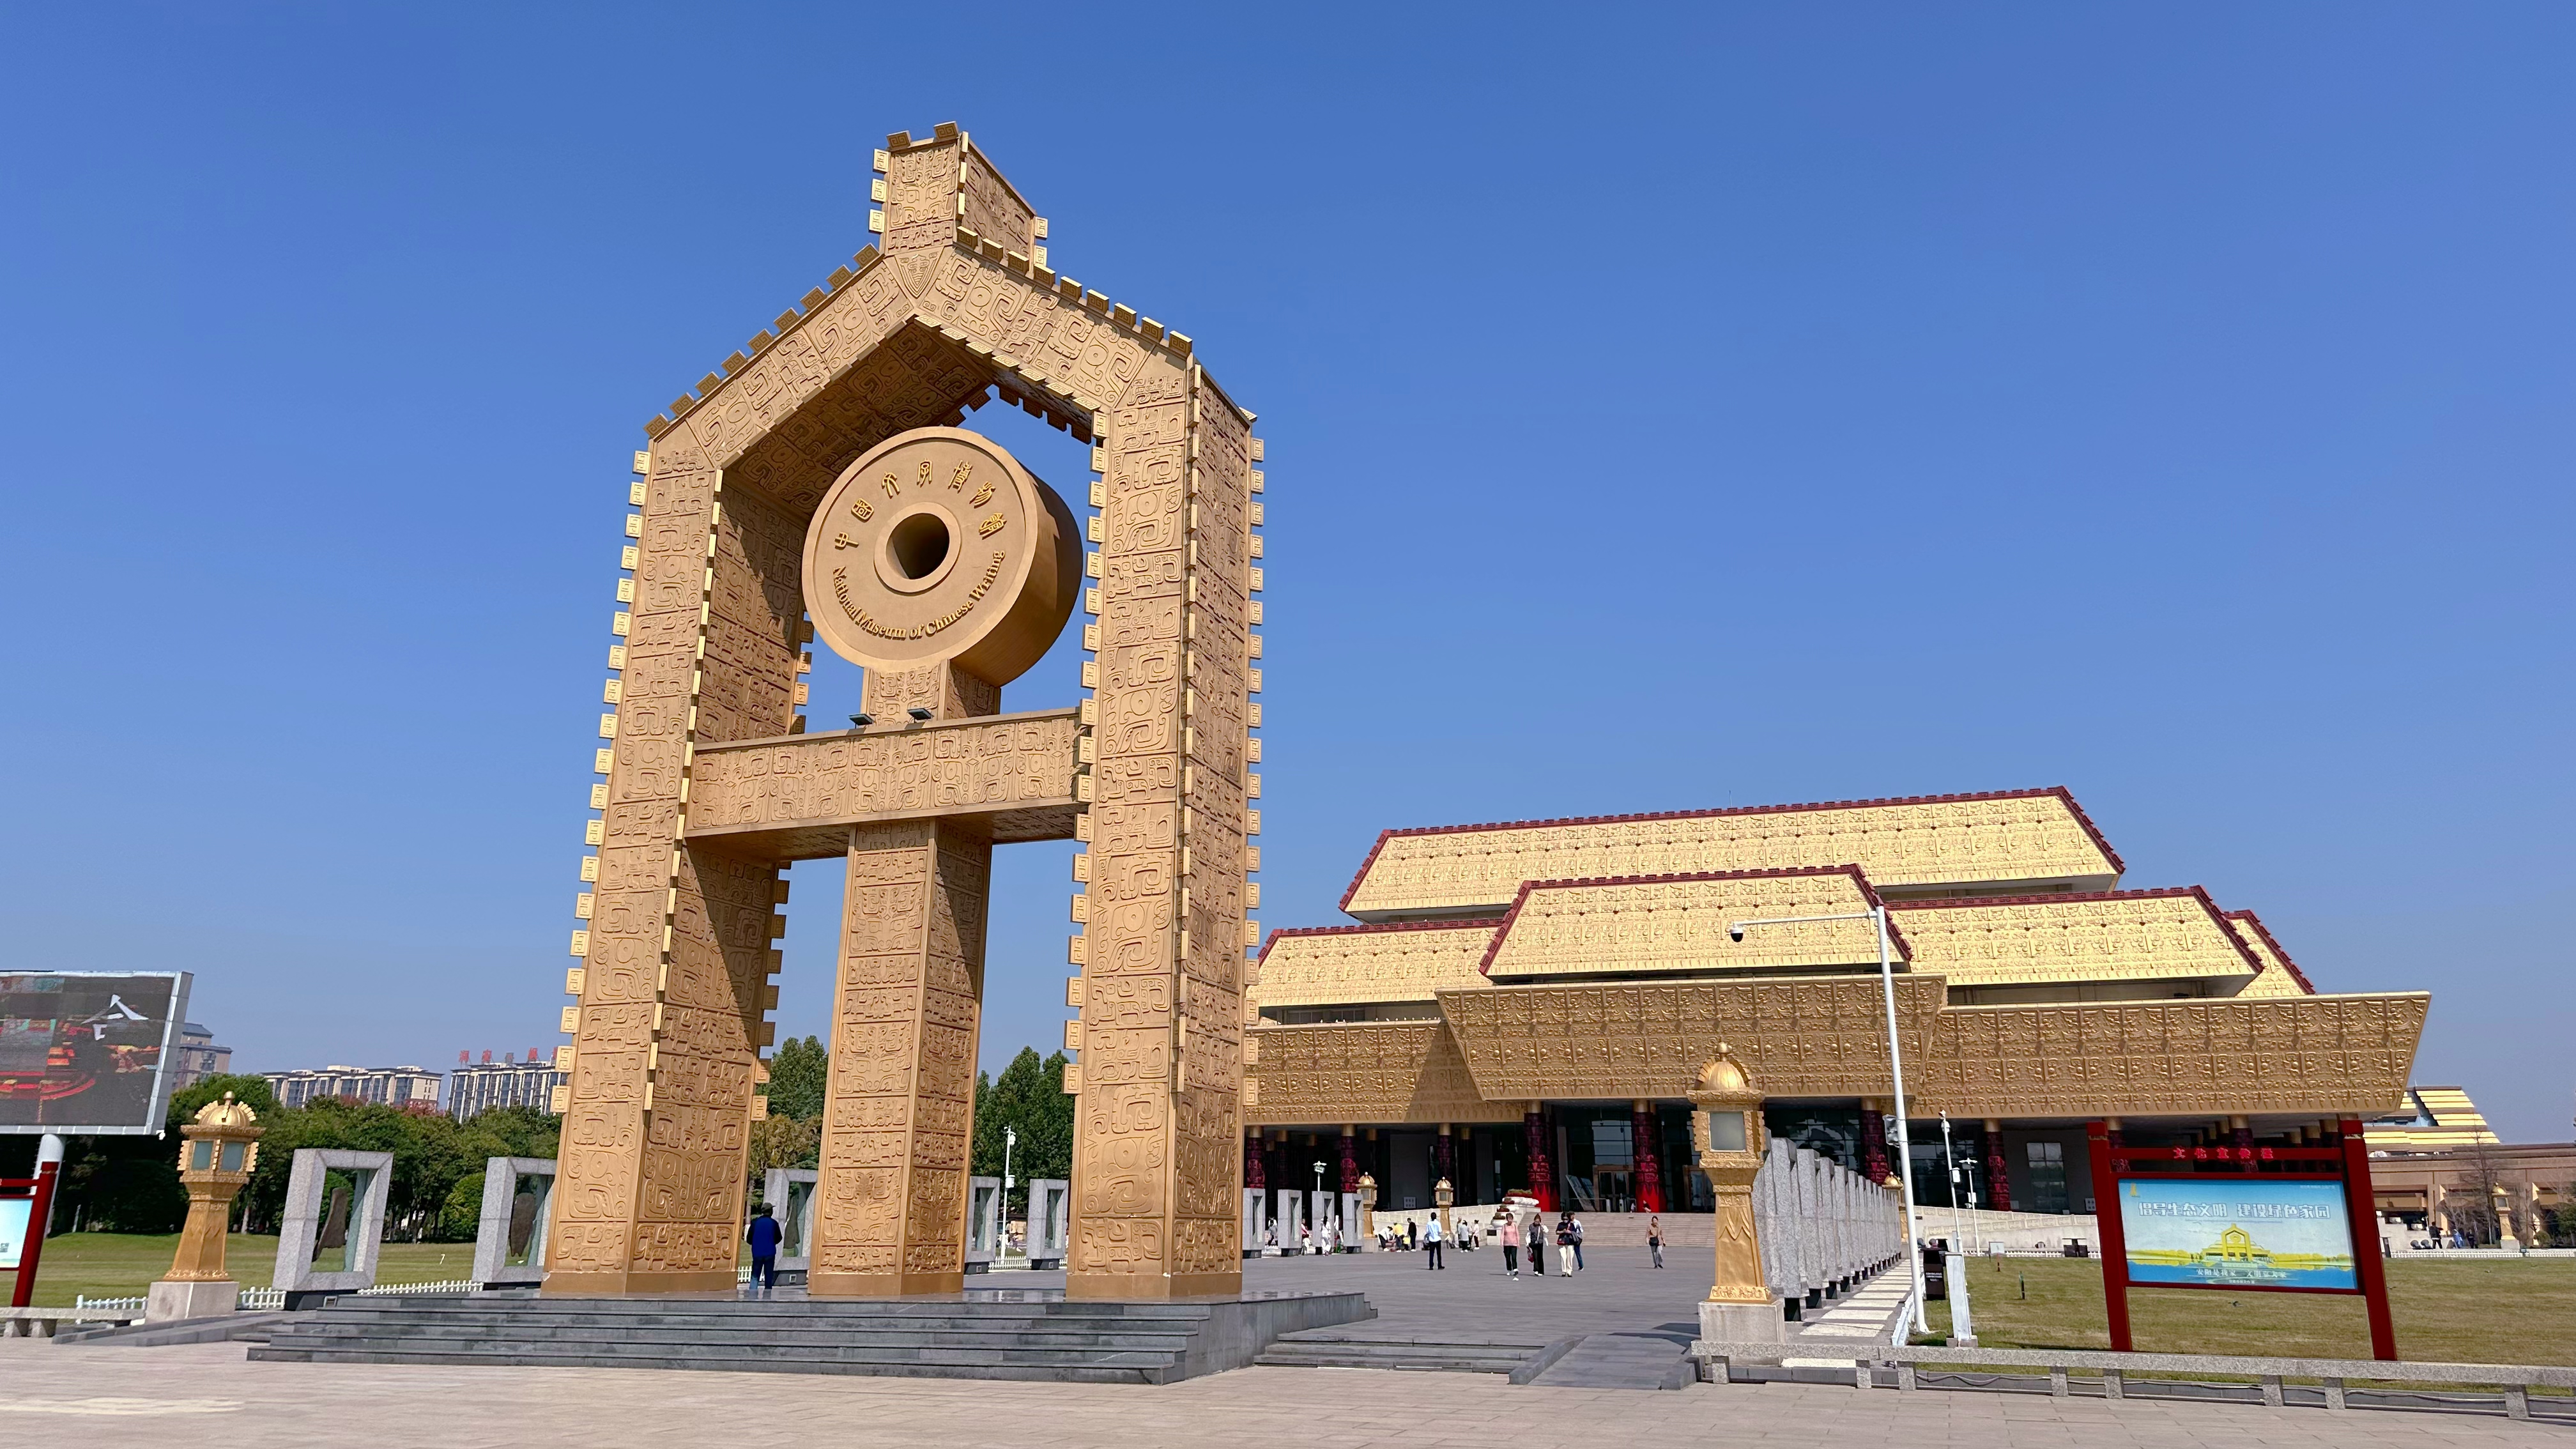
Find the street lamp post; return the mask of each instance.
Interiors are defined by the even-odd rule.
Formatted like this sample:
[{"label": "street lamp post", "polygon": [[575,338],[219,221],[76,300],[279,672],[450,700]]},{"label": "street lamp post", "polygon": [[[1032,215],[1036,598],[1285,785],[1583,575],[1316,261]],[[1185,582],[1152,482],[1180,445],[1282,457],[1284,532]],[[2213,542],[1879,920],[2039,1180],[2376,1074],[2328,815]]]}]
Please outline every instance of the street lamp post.
[{"label": "street lamp post", "polygon": [[1923,1278],[1911,1164],[1906,1102],[1886,907],[1882,904],[1860,913],[1741,920],[1730,924],[1729,937],[1740,942],[1748,928],[1780,925],[1868,920],[1876,932],[1890,1055],[1899,1176],[1905,1221],[1906,1250],[1910,1257],[1907,1313],[1894,1334],[1894,1342],[1903,1343],[1908,1327],[1919,1332],[1929,1332],[1922,1289]]},{"label": "street lamp post", "polygon": [[[1313,1195],[1309,1199],[1308,1220],[1310,1228],[1320,1223],[1318,1210],[1323,1200],[1322,1185],[1328,1164],[1320,1159],[1312,1164],[1315,1177],[1315,1187]],[[1318,1253],[1325,1251],[1319,1232],[1309,1245]],[[1337,1221],[1339,1204],[1335,1204],[1332,1216]]]}]

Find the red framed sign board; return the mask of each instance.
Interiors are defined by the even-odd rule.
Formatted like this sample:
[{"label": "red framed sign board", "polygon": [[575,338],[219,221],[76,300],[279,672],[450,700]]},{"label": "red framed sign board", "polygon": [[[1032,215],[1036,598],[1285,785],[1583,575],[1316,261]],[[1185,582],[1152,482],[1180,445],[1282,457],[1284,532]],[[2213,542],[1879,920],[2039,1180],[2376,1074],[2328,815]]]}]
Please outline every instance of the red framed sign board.
[{"label": "red framed sign board", "polygon": [[59,1162],[40,1162],[37,1177],[21,1179],[0,1178],[0,1273],[9,1273],[12,1285],[10,1307],[29,1307],[40,1255],[51,1218],[52,1202],[59,1172]]},{"label": "red framed sign board", "polygon": [[2339,1120],[2337,1142],[2317,1147],[2254,1146],[2241,1134],[2236,1145],[2129,1146],[2103,1121],[2088,1123],[2088,1147],[2101,1210],[2097,1213],[2111,1342],[2114,1351],[2132,1350],[2127,1293],[2134,1288],[2343,1294],[2364,1298],[2374,1358],[2397,1358],[2366,1147],[2358,1119]]}]

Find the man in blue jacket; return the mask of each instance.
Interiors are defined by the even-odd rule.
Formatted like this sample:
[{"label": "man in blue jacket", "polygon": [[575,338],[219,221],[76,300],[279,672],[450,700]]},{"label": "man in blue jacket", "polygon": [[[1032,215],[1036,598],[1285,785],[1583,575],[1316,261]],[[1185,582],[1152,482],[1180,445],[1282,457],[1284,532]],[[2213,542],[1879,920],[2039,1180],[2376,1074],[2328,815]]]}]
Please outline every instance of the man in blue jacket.
[{"label": "man in blue jacket", "polygon": [[755,1210],[746,1235],[752,1252],[751,1284],[760,1295],[766,1296],[774,1289],[777,1250],[783,1234],[770,1205],[764,1203]]}]

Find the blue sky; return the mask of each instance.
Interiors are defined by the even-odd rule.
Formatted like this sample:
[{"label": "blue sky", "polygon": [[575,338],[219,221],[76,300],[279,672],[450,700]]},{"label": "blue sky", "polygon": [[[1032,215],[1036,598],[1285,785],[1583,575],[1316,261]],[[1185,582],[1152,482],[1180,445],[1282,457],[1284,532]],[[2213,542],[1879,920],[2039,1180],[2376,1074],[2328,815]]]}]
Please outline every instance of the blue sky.
[{"label": "blue sky", "polygon": [[[846,7],[54,7],[17,16],[0,101],[0,390],[16,687],[0,736],[18,767],[0,850],[0,954],[11,964],[196,970],[198,1011],[253,1069],[553,1046],[630,452],[642,421],[863,244],[870,150],[888,131],[961,121],[1053,223],[1054,265],[1188,332],[1269,442],[1264,924],[1321,924],[1382,826],[2067,784],[2130,860],[2130,886],[2198,883],[2263,917],[2324,988],[2435,990],[2418,1080],[2466,1085],[2513,1139],[2569,1136],[2569,497],[2576,13],[2506,5],[1187,9]],[[983,1054],[991,1065],[1059,1031],[1066,848],[1019,847],[999,865]],[[822,1028],[838,884],[828,863],[796,871],[782,1030]],[[978,415],[1042,474],[1078,485],[1083,459],[1059,434]],[[1077,655],[1063,646],[1006,697],[1022,708],[1071,700]],[[855,673],[823,656],[814,715],[855,709]]]}]

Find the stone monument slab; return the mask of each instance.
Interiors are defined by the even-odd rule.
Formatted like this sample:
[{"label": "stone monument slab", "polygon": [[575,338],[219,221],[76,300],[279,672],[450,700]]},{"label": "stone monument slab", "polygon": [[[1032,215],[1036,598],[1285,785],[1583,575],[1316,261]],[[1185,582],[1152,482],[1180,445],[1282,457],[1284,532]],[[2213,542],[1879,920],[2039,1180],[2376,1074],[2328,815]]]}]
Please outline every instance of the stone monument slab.
[{"label": "stone monument slab", "polygon": [[[273,1283],[285,1293],[288,1310],[305,1308],[331,1297],[374,1286],[388,1200],[393,1156],[388,1152],[301,1148],[294,1153]],[[346,1266],[340,1271],[318,1272],[313,1265],[320,1242],[327,1172],[343,1172],[354,1181],[357,1205],[346,1233]]]},{"label": "stone monument slab", "polygon": [[[473,1280],[484,1287],[542,1283],[546,1256],[545,1236],[557,1163],[554,1159],[495,1157],[488,1159],[475,1248]],[[522,1194],[522,1184],[531,1184],[531,1192]],[[532,1205],[534,1215],[524,1213]]]},{"label": "stone monument slab", "polygon": [[1070,1213],[1070,1181],[1057,1179],[1030,1179],[1027,1184],[1029,1195],[1026,1217],[1027,1235],[1025,1246],[1029,1268],[1042,1270],[1062,1267],[1069,1239]]}]

